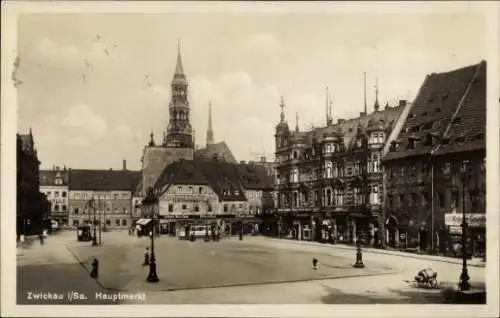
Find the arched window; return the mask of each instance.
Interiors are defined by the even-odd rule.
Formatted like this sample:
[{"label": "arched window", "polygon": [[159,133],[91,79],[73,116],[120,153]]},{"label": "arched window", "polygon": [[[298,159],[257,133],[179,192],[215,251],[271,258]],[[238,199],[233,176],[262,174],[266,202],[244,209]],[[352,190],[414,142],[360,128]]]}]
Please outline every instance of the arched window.
[{"label": "arched window", "polygon": [[332,196],[331,189],[327,189],[326,192],[326,205],[328,206],[332,205]]}]

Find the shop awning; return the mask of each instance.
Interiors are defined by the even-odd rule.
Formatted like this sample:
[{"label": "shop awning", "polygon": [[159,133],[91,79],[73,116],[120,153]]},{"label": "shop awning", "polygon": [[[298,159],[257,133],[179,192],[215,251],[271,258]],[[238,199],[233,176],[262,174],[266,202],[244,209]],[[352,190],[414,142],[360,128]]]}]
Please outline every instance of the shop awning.
[{"label": "shop awning", "polygon": [[147,224],[153,220],[149,219],[138,219],[136,222],[136,224],[143,226],[147,225]]}]

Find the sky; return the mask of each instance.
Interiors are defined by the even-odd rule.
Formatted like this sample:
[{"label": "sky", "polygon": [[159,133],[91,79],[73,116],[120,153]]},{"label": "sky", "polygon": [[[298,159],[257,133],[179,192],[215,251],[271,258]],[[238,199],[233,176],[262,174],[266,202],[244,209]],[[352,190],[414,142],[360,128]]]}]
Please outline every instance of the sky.
[{"label": "sky", "polygon": [[204,146],[208,119],[208,105],[211,100],[215,142],[226,141],[237,160],[249,160],[264,155],[271,160],[274,156],[274,129],[280,118],[280,97],[284,96],[286,117],[290,127],[295,127],[297,112],[300,131],[325,124],[326,86],[332,99],[334,120],[357,117],[363,109],[363,73],[366,72],[368,111],[372,112],[375,95],[374,83],[378,80],[380,103],[394,105],[401,99],[413,100],[427,74],[446,71],[477,63],[487,57],[484,16],[477,13],[420,14],[416,13],[383,14],[373,13],[241,13],[213,12],[209,13],[131,14],[62,13],[58,14],[21,14],[18,20],[18,47],[19,65],[16,76],[23,83],[18,86],[18,133],[27,133],[31,126],[43,170],[54,165],[85,169],[120,169],[125,158],[129,169],[140,169],[140,157],[152,131],[159,142],[168,123],[168,104],[179,38],[184,69],[189,83],[189,98],[196,145]]}]

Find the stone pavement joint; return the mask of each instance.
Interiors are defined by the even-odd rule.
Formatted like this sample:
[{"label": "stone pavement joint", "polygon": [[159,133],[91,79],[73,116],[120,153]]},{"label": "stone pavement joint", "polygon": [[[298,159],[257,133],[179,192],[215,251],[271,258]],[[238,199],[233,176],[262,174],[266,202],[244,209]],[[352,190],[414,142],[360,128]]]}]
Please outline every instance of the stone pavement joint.
[{"label": "stone pavement joint", "polygon": [[261,286],[293,283],[308,282],[318,281],[346,279],[351,278],[357,278],[379,276],[387,276],[396,274],[398,272],[385,272],[383,273],[371,273],[351,275],[346,275],[334,277],[322,277],[302,279],[296,279],[284,280],[265,282],[251,282],[247,283],[225,284],[216,285],[212,286],[200,287],[173,288],[162,289],[158,291],[151,291],[152,293],[165,292],[185,291],[190,290],[201,290],[223,288],[239,287],[252,286]]},{"label": "stone pavement joint", "polygon": [[[436,261],[445,263],[456,264],[461,264],[463,260],[449,257],[442,256],[438,256],[423,254],[414,254],[405,252],[388,250],[384,250],[367,247],[363,247],[362,251],[366,253],[381,254],[397,256],[401,257],[418,259],[423,260]],[[340,249],[350,250],[354,250],[358,247],[341,244],[333,244],[314,242],[309,241],[289,240],[282,239],[276,238],[264,237],[260,237],[269,240],[283,242],[289,242],[295,244],[299,244],[316,246],[321,247],[328,247]],[[483,268],[485,267],[485,263],[480,260],[468,260],[468,266]]]}]

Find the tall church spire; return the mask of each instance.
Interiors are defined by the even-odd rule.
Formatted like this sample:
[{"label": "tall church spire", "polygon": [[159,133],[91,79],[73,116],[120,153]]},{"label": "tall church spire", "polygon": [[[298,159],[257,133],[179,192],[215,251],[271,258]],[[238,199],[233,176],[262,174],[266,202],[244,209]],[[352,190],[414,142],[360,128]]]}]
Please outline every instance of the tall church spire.
[{"label": "tall church spire", "polygon": [[206,142],[207,148],[210,144],[211,146],[214,142],[214,134],[212,126],[212,105],[210,100],[209,105],[208,124],[208,126],[206,138]]},{"label": "tall church spire", "polygon": [[299,132],[299,116],[297,111],[296,114],[296,124],[295,131],[298,132]]},{"label": "tall church spire", "polygon": [[188,83],[183,68],[179,40],[178,45],[178,52],[176,66],[171,86],[171,101],[169,105],[169,123],[167,127],[166,146],[174,148],[193,148],[193,131],[190,122],[190,110],[188,98]]},{"label": "tall church spire", "polygon": [[374,106],[374,110],[377,111],[378,111],[380,107],[378,97],[379,92],[378,85],[378,78],[376,79],[375,90],[375,94],[376,96]]},{"label": "tall church spire", "polygon": [[174,76],[181,76],[185,77],[182,61],[180,43],[180,39],[178,39],[178,43],[177,58],[176,66]]}]

